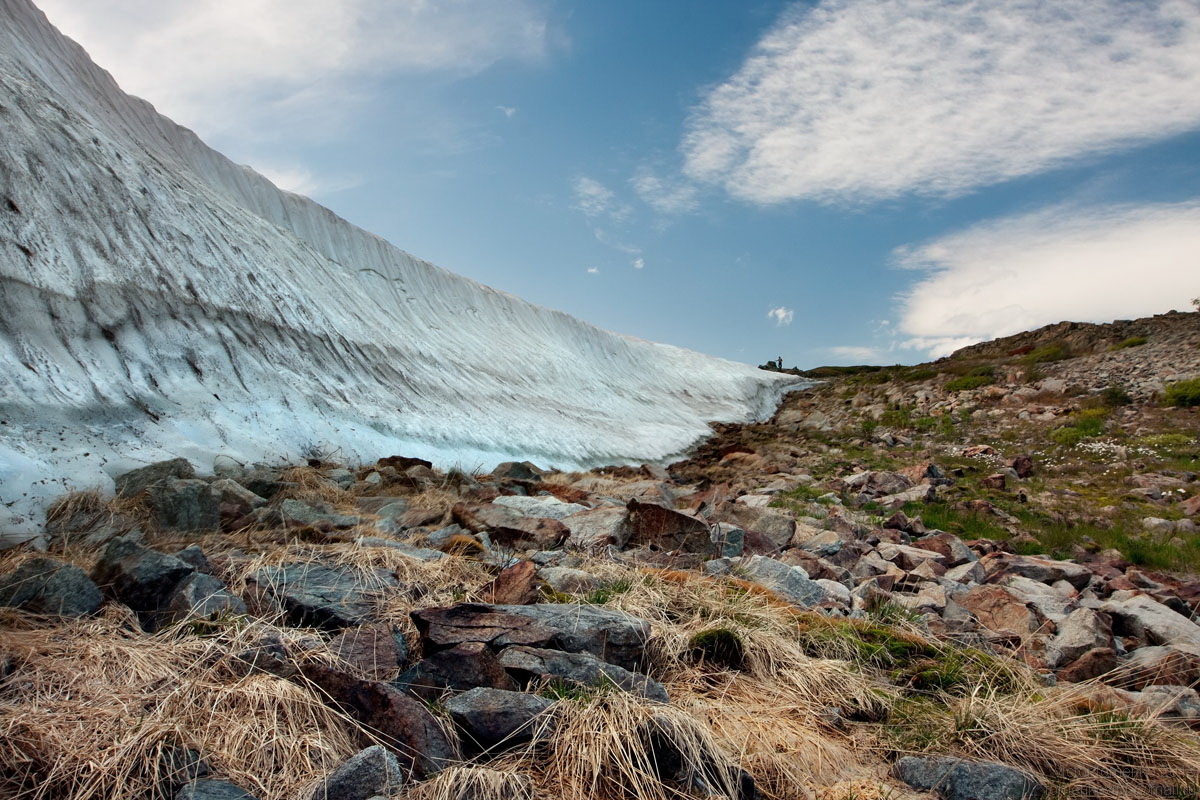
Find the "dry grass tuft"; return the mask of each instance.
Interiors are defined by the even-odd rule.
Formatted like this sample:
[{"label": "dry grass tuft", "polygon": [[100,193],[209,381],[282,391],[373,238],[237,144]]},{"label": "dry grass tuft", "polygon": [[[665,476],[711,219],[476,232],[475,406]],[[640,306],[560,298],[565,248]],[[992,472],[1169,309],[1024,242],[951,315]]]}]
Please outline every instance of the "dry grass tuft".
[{"label": "dry grass tuft", "polygon": [[462,498],[456,493],[440,486],[435,488],[428,488],[406,497],[409,508],[433,511],[441,511],[443,515],[449,513],[452,508]]},{"label": "dry grass tuft", "polygon": [[533,800],[533,783],[528,777],[510,772],[471,766],[449,767],[429,780],[421,783],[399,795],[400,800]]},{"label": "dry grass tuft", "polygon": [[172,789],[160,780],[164,753],[176,747],[194,748],[218,773],[265,800],[291,798],[357,750],[363,737],[356,724],[301,687],[265,673],[245,676],[230,670],[230,655],[250,646],[260,631],[229,626],[206,638],[187,636],[179,629],[150,637],[136,632],[136,622],[114,609],[102,618],[37,628],[17,626],[0,632],[0,649],[14,659],[15,669],[0,685],[0,727],[6,746],[0,749],[0,793],[19,797],[124,800],[172,796]]},{"label": "dry grass tuft", "polygon": [[316,502],[325,503],[339,510],[357,511],[352,493],[343,489],[324,475],[320,470],[305,466],[291,468],[283,471],[280,479],[285,485],[274,500],[294,499],[309,503]]},{"label": "dry grass tuft", "polygon": [[1003,762],[1025,770],[1057,785],[1066,796],[1104,800],[1172,794],[1195,790],[1195,776],[1200,774],[1200,741],[1184,731],[1171,729],[1156,721],[1098,703],[1093,695],[1097,688],[1088,684],[1070,684],[1040,693],[1001,694],[983,687],[957,700],[946,697],[898,705],[890,722],[893,744],[910,751],[956,752],[965,756]]},{"label": "dry grass tuft", "polygon": [[540,794],[570,800],[674,800],[700,792],[699,796],[712,795],[738,799],[741,774],[732,754],[725,750],[707,726],[683,709],[655,704],[623,692],[598,692],[579,701],[560,701],[536,735],[525,760],[534,770]]},{"label": "dry grass tuft", "polygon": [[127,530],[140,526],[147,529],[156,528],[153,518],[142,497],[127,498],[119,497],[106,497],[100,490],[90,489],[70,492],[59,497],[51,503],[46,512],[46,527],[53,544],[52,550],[61,553],[78,547],[71,534],[77,532],[86,532],[96,528],[114,525]]}]

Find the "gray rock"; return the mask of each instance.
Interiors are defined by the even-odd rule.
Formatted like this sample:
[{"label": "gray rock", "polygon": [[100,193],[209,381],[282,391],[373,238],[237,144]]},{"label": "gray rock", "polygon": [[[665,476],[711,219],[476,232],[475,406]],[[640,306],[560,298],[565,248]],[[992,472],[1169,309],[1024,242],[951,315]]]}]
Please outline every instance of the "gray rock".
[{"label": "gray rock", "polygon": [[1011,767],[993,762],[972,761],[951,757],[928,757],[906,756],[897,761],[893,769],[894,774],[908,785],[921,791],[934,791],[945,800],[1035,800],[1043,795],[1044,787],[1031,777]]},{"label": "gray rock", "polygon": [[744,552],[746,532],[741,528],[730,523],[718,522],[710,531],[711,553],[717,557],[740,557]]},{"label": "gray rock", "polygon": [[378,568],[366,576],[351,568],[312,563],[297,563],[279,566],[264,567],[251,575],[247,581],[274,599],[283,608],[292,624],[337,629],[359,625],[370,621],[375,605],[375,596],[381,591],[398,589],[400,585],[393,574]]},{"label": "gray rock", "polygon": [[503,462],[497,465],[491,472],[493,479],[501,481],[511,481],[537,483],[541,483],[543,471],[531,462]]},{"label": "gray rock", "polygon": [[174,623],[190,619],[209,619],[217,616],[246,614],[247,610],[245,603],[238,597],[230,593],[222,582],[208,574],[194,572],[180,581],[165,603],[163,610],[165,617]]},{"label": "gray rock", "polygon": [[327,470],[324,474],[326,479],[332,482],[342,489],[349,489],[355,482],[355,478],[352,472],[344,468],[335,468]]},{"label": "gray rock", "polygon": [[183,579],[195,571],[192,566],[178,558],[149,549],[129,537],[121,537],[110,542],[93,568],[91,577],[103,591],[137,612],[145,624],[164,606],[171,593]]},{"label": "gray rock", "polygon": [[153,513],[158,524],[164,528],[185,531],[201,531],[216,530],[220,525],[220,498],[208,482],[198,479],[168,478],[148,486],[145,491],[146,502]]},{"label": "gray rock", "polygon": [[254,796],[234,784],[225,781],[202,779],[185,784],[175,796],[175,800],[257,800]]},{"label": "gray rock", "polygon": [[408,557],[425,562],[433,562],[446,558],[445,554],[439,551],[415,546],[382,537],[358,537],[354,542],[361,547],[385,547],[399,552]]},{"label": "gray rock", "polygon": [[782,549],[791,541],[797,530],[797,524],[795,520],[784,514],[774,510],[753,508],[743,503],[735,503],[734,512],[738,522],[746,528],[764,536],[774,547]]},{"label": "gray rock", "polygon": [[288,499],[279,504],[279,513],[284,524],[299,526],[312,526],[320,528],[345,529],[354,527],[362,522],[361,516],[347,515],[331,511],[323,506],[314,506],[299,500]]},{"label": "gray rock", "polygon": [[1053,669],[1074,661],[1090,650],[1111,645],[1111,637],[1099,615],[1095,611],[1085,608],[1077,608],[1058,624],[1057,635],[1046,645],[1045,660],[1049,668]]},{"label": "gray rock", "polygon": [[237,482],[229,478],[222,478],[212,482],[211,488],[217,497],[219,503],[233,505],[243,514],[267,504],[266,499],[254,493]]},{"label": "gray rock", "polygon": [[606,661],[630,670],[637,670],[643,664],[651,627],[646,621],[621,612],[597,606],[576,604],[498,605],[466,603],[447,607],[422,609],[412,612],[411,616],[422,637],[424,652],[428,654],[466,642],[483,642],[495,651],[514,644],[562,650],[568,652],[588,652]]},{"label": "gray rock", "polygon": [[732,570],[734,574],[757,583],[774,591],[786,599],[802,607],[811,607],[821,602],[825,596],[825,589],[810,579],[802,568],[790,566],[774,559],[758,555],[741,560]]},{"label": "gray rock", "polygon": [[213,567],[200,545],[193,544],[180,550],[176,551],[173,555],[177,558],[192,566],[196,571],[212,575]]},{"label": "gray rock", "polygon": [[180,458],[152,464],[148,466],[130,471],[114,478],[117,497],[135,498],[148,489],[151,485],[171,478],[180,479],[194,478],[196,473],[194,467],[185,459]]},{"label": "gray rock", "polygon": [[312,800],[367,800],[378,795],[391,796],[404,787],[404,776],[402,768],[396,756],[380,745],[375,745],[359,752],[345,761],[324,779],[312,794]]},{"label": "gray rock", "polygon": [[563,524],[570,530],[568,541],[570,546],[586,549],[601,548],[610,545],[620,549],[626,546],[632,534],[632,529],[629,524],[627,509],[619,506],[603,506],[592,510],[578,512],[562,519]]},{"label": "gray rock", "polygon": [[527,741],[531,738],[535,720],[554,705],[551,699],[527,693],[480,687],[460,694],[446,701],[444,707],[467,741],[478,750],[487,750],[502,744],[511,745]]},{"label": "gray rock", "polygon": [[21,608],[32,613],[62,616],[83,616],[95,613],[101,605],[103,598],[95,583],[78,567],[47,558],[37,558],[24,563],[14,572],[0,578],[0,606],[12,606]]},{"label": "gray rock", "polygon": [[556,591],[569,594],[582,594],[594,590],[599,584],[598,579],[592,574],[582,570],[566,567],[544,567],[537,572],[539,578]]},{"label": "gray rock", "polygon": [[536,497],[518,496],[503,496],[493,499],[493,504],[508,507],[526,516],[561,520],[573,514],[588,510],[586,506],[574,503],[567,503],[553,496],[540,496]]},{"label": "gray rock", "polygon": [[480,687],[515,690],[518,686],[499,662],[496,655],[483,642],[463,642],[449,649],[435,652],[428,655],[397,678],[393,685],[427,701],[435,701],[448,690],[459,691]]},{"label": "gray rock", "polygon": [[560,651],[519,646],[504,649],[499,656],[499,663],[516,679],[525,683],[536,677],[563,680],[583,686],[615,686],[625,691],[664,703],[668,702],[667,692],[661,684],[645,675],[627,670],[605,662],[587,653],[568,653]]},{"label": "gray rock", "polygon": [[1140,594],[1129,597],[1121,596],[1121,592],[1114,592],[1111,598],[1102,604],[1100,610],[1120,619],[1132,635],[1151,644],[1166,644],[1181,643],[1200,646],[1200,626],[1166,606],[1145,595]]}]

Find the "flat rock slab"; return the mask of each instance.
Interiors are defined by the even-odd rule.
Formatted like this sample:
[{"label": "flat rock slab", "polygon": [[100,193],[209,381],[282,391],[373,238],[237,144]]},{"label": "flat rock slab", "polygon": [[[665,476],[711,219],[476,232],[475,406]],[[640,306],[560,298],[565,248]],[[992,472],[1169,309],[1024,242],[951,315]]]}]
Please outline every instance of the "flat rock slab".
[{"label": "flat rock slab", "polygon": [[603,506],[598,508],[579,512],[566,517],[562,521],[569,531],[568,545],[589,550],[611,546],[621,549],[627,544],[632,534],[627,510],[620,506]]},{"label": "flat rock slab", "polygon": [[329,650],[341,660],[374,679],[383,680],[394,676],[399,667],[407,661],[408,651],[403,634],[384,623],[375,623],[345,630],[330,642]]},{"label": "flat rock slab", "polygon": [[334,630],[360,625],[371,621],[377,594],[402,587],[392,573],[378,568],[366,574],[347,567],[309,563],[296,563],[262,568],[251,575],[247,580],[280,604],[292,624],[318,627]]},{"label": "flat rock slab", "polygon": [[633,498],[628,504],[628,517],[631,533],[628,544],[632,546],[655,546],[663,550],[696,553],[707,553],[711,544],[708,525],[695,517],[655,503],[645,503]]},{"label": "flat rock slab", "polygon": [[103,600],[103,596],[94,582],[78,567],[47,558],[36,558],[21,565],[14,572],[0,578],[0,606],[12,606],[21,608],[32,613],[70,617],[86,616],[97,612]]},{"label": "flat rock slab", "polygon": [[650,623],[625,613],[595,606],[570,604],[496,605],[466,603],[448,607],[422,609],[411,613],[428,654],[465,642],[483,642],[494,650],[519,645],[575,652],[588,652],[609,663],[636,671],[644,661],[644,650],[651,631]]},{"label": "flat rock slab", "polygon": [[1011,767],[993,762],[970,761],[952,757],[925,757],[907,756],[898,760],[893,769],[894,774],[908,785],[921,791],[932,791],[945,800],[1036,800],[1044,794],[1044,787],[1031,777]]},{"label": "flat rock slab", "polygon": [[175,800],[257,800],[254,796],[234,784],[225,781],[202,779],[185,784],[175,796]]},{"label": "flat rock slab", "polygon": [[551,699],[528,693],[481,687],[465,692],[446,701],[444,706],[466,741],[479,750],[488,750],[501,745],[514,745],[531,739],[535,722],[555,704]]},{"label": "flat rock slab", "polygon": [[223,583],[210,575],[198,572],[194,572],[186,577],[178,584],[166,601],[163,610],[166,619],[172,622],[178,622],[190,619],[207,619],[219,616],[244,614],[248,611],[245,603],[238,597],[229,592]]},{"label": "flat rock slab", "polygon": [[810,578],[802,568],[791,566],[775,559],[760,555],[756,555],[740,559],[735,559],[731,571],[733,575],[749,580],[773,591],[785,599],[802,607],[808,608],[821,603],[825,597],[825,589]]},{"label": "flat rock slab", "polygon": [[560,651],[518,646],[505,649],[499,655],[499,662],[510,675],[525,683],[537,678],[562,680],[572,684],[588,687],[614,686],[628,692],[659,702],[665,703],[669,701],[665,688],[658,682],[641,673],[633,672],[603,661],[588,653],[568,653]]},{"label": "flat rock slab", "polygon": [[568,503],[552,496],[529,497],[525,496],[502,496],[494,499],[491,503],[512,509],[528,517],[545,518],[561,520],[570,515],[587,510],[586,506],[574,503]]}]

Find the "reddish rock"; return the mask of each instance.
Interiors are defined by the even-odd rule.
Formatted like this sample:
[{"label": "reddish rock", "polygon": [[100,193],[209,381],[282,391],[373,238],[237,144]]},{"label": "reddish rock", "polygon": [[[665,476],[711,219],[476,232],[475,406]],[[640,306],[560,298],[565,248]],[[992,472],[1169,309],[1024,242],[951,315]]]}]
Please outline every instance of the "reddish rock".
[{"label": "reddish rock", "polygon": [[1002,473],[994,473],[980,480],[980,487],[988,489],[1004,490],[1006,487],[1006,476]]},{"label": "reddish rock", "polygon": [[448,690],[467,690],[477,687],[484,687],[507,690],[517,690],[516,684],[487,645],[481,642],[461,643],[454,647],[431,654],[406,671],[395,683],[406,687],[409,692],[420,698],[431,701],[435,700]]},{"label": "reddish rock", "polygon": [[399,758],[402,765],[419,777],[432,775],[459,759],[459,748],[456,736],[445,729],[420,701],[408,696],[393,686],[376,681],[364,680],[320,664],[310,663],[303,666],[302,675],[322,695],[366,725]]},{"label": "reddish rock", "polygon": [[942,564],[948,568],[957,566],[977,559],[974,554],[960,538],[950,533],[942,532],[922,537],[913,543],[915,546],[941,554],[943,558]]},{"label": "reddish rock", "polygon": [[487,533],[493,543],[506,547],[532,547],[538,549],[552,549],[562,544],[569,534],[568,528],[558,520],[524,516],[512,509],[491,504],[477,505],[458,503],[453,508],[451,513],[455,522],[474,533]]},{"label": "reddish rock", "polygon": [[486,602],[501,604],[523,605],[536,602],[541,582],[537,576],[537,566],[531,561],[523,560],[504,569],[489,583],[480,592]]},{"label": "reddish rock", "polygon": [[591,510],[578,512],[563,518],[562,522],[569,530],[568,542],[570,546],[591,550],[602,550],[609,545],[621,549],[626,545],[632,532],[629,523],[627,509],[619,506],[602,506]]},{"label": "reddish rock", "polygon": [[941,482],[945,482],[945,474],[934,462],[930,461],[904,467],[898,472],[914,483]]},{"label": "reddish rock", "polygon": [[627,506],[631,531],[629,542],[630,546],[655,546],[663,550],[690,552],[707,552],[710,542],[708,525],[694,517],[654,503],[645,503],[632,498]]},{"label": "reddish rock", "polygon": [[1038,618],[1024,603],[1004,588],[994,585],[981,585],[973,588],[963,596],[957,598],[958,603],[973,613],[982,625],[993,632],[1022,639],[1037,631],[1040,625]]},{"label": "reddish rock", "polygon": [[1115,650],[1109,647],[1099,647],[1088,651],[1074,661],[1058,670],[1055,674],[1059,680],[1070,682],[1080,682],[1093,679],[1110,672],[1118,666],[1118,658]]},{"label": "reddish rock", "polygon": [[383,623],[376,623],[345,630],[330,643],[329,648],[333,654],[374,680],[385,680],[391,678],[407,657],[407,649],[391,626]]},{"label": "reddish rock", "polygon": [[1109,682],[1127,689],[1139,690],[1145,686],[1158,685],[1192,686],[1200,682],[1200,654],[1169,646],[1147,646],[1133,651],[1122,666],[1121,670]]},{"label": "reddish rock", "polygon": [[1009,465],[1016,473],[1019,478],[1023,479],[1031,477],[1035,471],[1034,460],[1028,455],[1020,455],[1010,461]]},{"label": "reddish rock", "polygon": [[1200,494],[1198,494],[1181,502],[1181,507],[1185,514],[1189,516],[1200,514]]}]

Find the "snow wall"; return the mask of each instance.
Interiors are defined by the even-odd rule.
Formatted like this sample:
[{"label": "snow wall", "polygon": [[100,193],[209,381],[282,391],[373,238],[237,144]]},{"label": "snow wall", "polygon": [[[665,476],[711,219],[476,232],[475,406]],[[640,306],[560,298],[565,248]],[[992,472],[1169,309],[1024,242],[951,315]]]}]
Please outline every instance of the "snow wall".
[{"label": "snow wall", "polygon": [[401,453],[474,470],[512,459],[563,468],[669,459],[709,433],[709,421],[742,421],[770,414],[794,380],[748,366],[603,331],[560,312],[541,308],[421,261],[300,196],[280,190],[252,169],[235,165],[141,100],[128,95],[26,0],[0,0],[0,544],[33,536],[49,499],[69,489],[111,488],[111,476],[154,461],[182,455],[204,470],[218,453],[246,462],[299,457],[311,444],[332,449],[349,462]]}]

